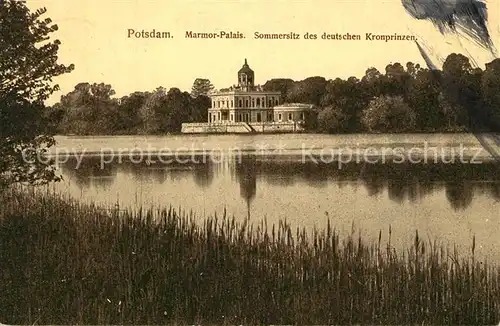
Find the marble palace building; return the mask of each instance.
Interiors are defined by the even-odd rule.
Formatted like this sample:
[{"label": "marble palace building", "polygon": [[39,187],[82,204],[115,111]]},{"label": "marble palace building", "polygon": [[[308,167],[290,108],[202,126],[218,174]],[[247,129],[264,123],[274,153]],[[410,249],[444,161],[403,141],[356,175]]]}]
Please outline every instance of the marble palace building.
[{"label": "marble palace building", "polygon": [[255,74],[245,58],[244,64],[237,73],[237,84],[225,89],[214,91],[209,94],[211,101],[211,106],[208,110],[207,123],[190,123],[183,124],[183,132],[255,132],[295,132],[302,131],[306,116],[312,108],[312,105],[296,103],[289,104],[281,103],[281,93],[277,91],[265,91],[261,85],[255,85]]}]

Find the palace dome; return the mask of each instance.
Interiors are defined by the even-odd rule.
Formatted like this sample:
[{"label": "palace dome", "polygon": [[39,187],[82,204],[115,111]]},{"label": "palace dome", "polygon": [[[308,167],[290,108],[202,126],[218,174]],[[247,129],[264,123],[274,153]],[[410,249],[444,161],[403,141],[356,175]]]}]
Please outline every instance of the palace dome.
[{"label": "palace dome", "polygon": [[238,74],[244,73],[248,74],[248,73],[252,74],[254,73],[252,69],[249,66],[247,62],[247,59],[245,59],[245,61],[242,67],[238,72]]}]

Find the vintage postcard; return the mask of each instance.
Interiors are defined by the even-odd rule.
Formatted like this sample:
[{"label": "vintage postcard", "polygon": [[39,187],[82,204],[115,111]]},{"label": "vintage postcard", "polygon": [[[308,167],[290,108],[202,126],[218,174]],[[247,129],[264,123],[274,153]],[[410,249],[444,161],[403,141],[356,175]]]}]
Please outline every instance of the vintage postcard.
[{"label": "vintage postcard", "polygon": [[497,325],[500,321],[500,1],[460,0],[244,0],[240,1],[206,0],[0,0],[0,321],[4,324],[225,324],[422,324],[466,324]]}]

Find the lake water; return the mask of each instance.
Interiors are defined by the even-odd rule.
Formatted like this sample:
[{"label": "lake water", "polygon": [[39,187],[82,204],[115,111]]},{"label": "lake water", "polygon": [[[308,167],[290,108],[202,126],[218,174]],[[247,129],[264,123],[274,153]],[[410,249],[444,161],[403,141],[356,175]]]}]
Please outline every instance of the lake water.
[{"label": "lake water", "polygon": [[[257,223],[266,217],[268,225],[284,218],[295,227],[324,228],[327,219],[342,232],[351,232],[353,226],[366,238],[377,239],[380,229],[386,237],[389,226],[392,230],[392,243],[407,246],[412,245],[416,229],[422,237],[468,248],[475,234],[477,253],[499,260],[500,198],[500,164],[482,147],[490,145],[498,152],[498,135],[485,135],[479,140],[472,134],[432,135],[324,135],[281,134],[277,135],[191,135],[156,137],[125,136],[115,137],[56,137],[58,146],[50,152],[59,160],[58,166],[64,180],[53,187],[80,200],[109,205],[119,203],[121,207],[170,206],[193,212],[200,220],[209,215],[226,213],[240,219],[248,218]],[[405,152],[405,160],[399,154]]]}]

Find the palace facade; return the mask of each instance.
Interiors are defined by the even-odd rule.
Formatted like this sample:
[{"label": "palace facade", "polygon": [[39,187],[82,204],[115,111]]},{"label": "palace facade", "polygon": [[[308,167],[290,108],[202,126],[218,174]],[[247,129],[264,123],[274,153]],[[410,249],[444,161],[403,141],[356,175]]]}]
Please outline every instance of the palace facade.
[{"label": "palace facade", "polygon": [[209,95],[213,104],[208,111],[208,122],[212,123],[221,122],[255,122],[274,121],[273,107],[280,104],[281,92],[264,91],[261,86],[254,86],[255,76],[254,71],[249,67],[246,58],[243,67],[237,72],[238,84],[233,86],[226,90],[216,91]]},{"label": "palace facade", "polygon": [[281,103],[281,93],[277,91],[265,91],[261,85],[255,85],[255,74],[245,58],[243,66],[237,73],[237,84],[225,89],[214,91],[210,94],[211,106],[208,110],[207,123],[189,123],[183,124],[182,131],[187,133],[220,132],[295,132],[303,131],[305,121],[312,108],[310,104]]}]

